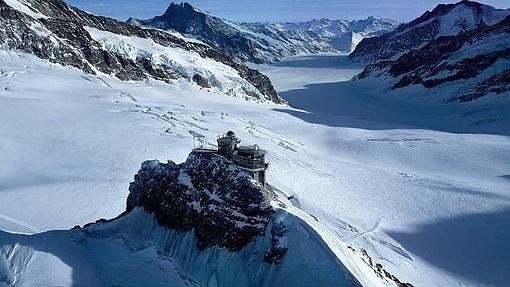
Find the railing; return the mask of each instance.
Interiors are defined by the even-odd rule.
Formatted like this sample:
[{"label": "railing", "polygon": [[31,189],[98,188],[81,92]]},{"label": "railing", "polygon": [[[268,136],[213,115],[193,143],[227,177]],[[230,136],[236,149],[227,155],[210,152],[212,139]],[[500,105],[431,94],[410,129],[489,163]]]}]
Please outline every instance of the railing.
[{"label": "railing", "polygon": [[232,159],[234,163],[242,167],[248,168],[251,169],[255,169],[266,168],[266,164],[264,160],[264,158],[254,158],[256,159],[246,157],[242,157],[238,155],[234,155]]}]

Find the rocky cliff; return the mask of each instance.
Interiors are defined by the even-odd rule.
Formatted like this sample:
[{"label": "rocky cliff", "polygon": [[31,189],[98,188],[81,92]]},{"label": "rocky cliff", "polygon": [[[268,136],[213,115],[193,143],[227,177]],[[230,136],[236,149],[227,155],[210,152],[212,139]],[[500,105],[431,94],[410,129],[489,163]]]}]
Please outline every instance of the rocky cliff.
[{"label": "rocky cliff", "polygon": [[157,161],[148,161],[143,164],[141,169],[130,186],[130,194],[127,201],[127,212],[137,207],[141,207],[148,212],[153,213],[161,225],[181,231],[193,231],[197,239],[199,248],[216,247],[222,247],[234,251],[238,251],[254,240],[257,236],[264,235],[274,210],[270,207],[268,190],[259,185],[246,173],[219,155],[209,152],[195,152],[190,155],[185,163],[178,165],[172,162],[164,164]]}]

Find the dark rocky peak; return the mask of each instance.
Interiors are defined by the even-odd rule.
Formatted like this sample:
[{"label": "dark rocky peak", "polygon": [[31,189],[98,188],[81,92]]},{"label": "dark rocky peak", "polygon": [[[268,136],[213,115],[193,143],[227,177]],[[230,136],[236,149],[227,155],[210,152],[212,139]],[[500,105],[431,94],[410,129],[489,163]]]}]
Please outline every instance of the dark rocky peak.
[{"label": "dark rocky peak", "polygon": [[444,14],[452,8],[453,8],[455,4],[439,4],[439,5],[435,7],[432,11],[427,10],[427,11],[417,18],[407,23],[405,23],[399,26],[395,31],[396,33],[404,31],[410,28],[415,27],[420,24],[430,20]]},{"label": "dark rocky peak", "polygon": [[[218,149],[210,149],[198,148],[193,150],[184,163],[176,164],[170,161],[166,164],[155,161],[145,161],[130,186],[126,214],[137,208],[143,208],[146,212],[153,213],[160,225],[181,231],[194,231],[199,248],[218,247],[238,252],[258,237],[271,234],[272,240],[278,241],[277,236],[283,236],[281,226],[272,225],[270,233],[266,231],[276,211],[271,206],[270,201],[274,194],[265,179],[266,165],[264,157],[265,153],[256,146],[242,146],[234,133],[230,131],[222,137],[218,138]],[[286,252],[275,246],[268,250],[266,261],[275,262],[281,259]]]},{"label": "dark rocky peak", "polygon": [[206,20],[208,17],[208,15],[198,11],[192,6],[188,3],[184,2],[179,4],[171,3],[163,15],[157,16],[150,20],[142,21],[148,24],[152,23],[158,26],[162,29],[173,29],[180,32],[185,33],[188,29],[191,22],[194,26],[203,25],[207,25]]},{"label": "dark rocky peak", "polygon": [[269,192],[264,186],[259,184],[246,172],[222,156],[217,153],[205,151],[193,151],[185,162],[179,165],[172,162],[162,163],[155,161],[144,162],[134,181],[130,186],[130,192],[127,202],[127,212],[139,207],[150,213],[154,214],[160,225],[181,231],[193,231],[198,241],[199,248],[217,247],[226,248],[232,251],[239,251],[257,237],[265,234],[274,211],[269,202]]},{"label": "dark rocky peak", "polygon": [[194,7],[190,4],[186,2],[182,2],[179,4],[172,2],[167,9],[163,15],[164,16],[171,16],[172,13],[179,12],[196,13],[199,11],[196,11]]},{"label": "dark rocky peak", "polygon": [[221,19],[202,12],[196,9],[187,2],[184,2],[179,4],[171,3],[163,15],[144,20],[130,18],[130,23],[146,26],[155,27],[164,30],[173,30],[185,34],[189,34],[207,42],[208,39],[213,38],[222,38],[224,34],[238,37],[239,32],[228,25]]}]

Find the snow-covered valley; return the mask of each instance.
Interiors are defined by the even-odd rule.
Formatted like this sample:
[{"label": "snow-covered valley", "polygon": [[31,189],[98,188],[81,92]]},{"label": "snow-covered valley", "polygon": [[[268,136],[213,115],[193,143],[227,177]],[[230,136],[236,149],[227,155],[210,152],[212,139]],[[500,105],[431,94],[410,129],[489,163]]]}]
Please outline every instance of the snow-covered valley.
[{"label": "snow-covered valley", "polygon": [[[210,145],[214,144],[217,136],[226,130],[234,130],[246,143],[257,143],[268,151],[270,165],[268,182],[288,195],[293,195],[297,213],[309,222],[332,250],[360,282],[384,286],[362,260],[362,249],[377,263],[401,280],[417,286],[504,286],[510,279],[509,253],[506,244],[510,236],[507,225],[510,215],[510,143],[504,121],[475,125],[477,113],[462,117],[473,108],[471,104],[453,105],[440,103],[428,98],[410,100],[406,95],[396,98],[387,98],[370,94],[378,88],[362,81],[344,82],[360,71],[361,67],[325,64],[342,63],[343,59],[298,58],[271,67],[258,67],[270,76],[281,95],[301,110],[280,105],[249,102],[201,89],[185,80],[167,84],[151,80],[143,82],[123,82],[108,76],[92,76],[72,68],[65,68],[25,55],[1,51],[0,132],[0,229],[7,232],[30,234],[57,229],[66,229],[102,218],[112,218],[124,211],[129,183],[145,159],[184,161],[193,145],[193,135],[204,135]],[[2,234],[3,245],[11,235]]]}]

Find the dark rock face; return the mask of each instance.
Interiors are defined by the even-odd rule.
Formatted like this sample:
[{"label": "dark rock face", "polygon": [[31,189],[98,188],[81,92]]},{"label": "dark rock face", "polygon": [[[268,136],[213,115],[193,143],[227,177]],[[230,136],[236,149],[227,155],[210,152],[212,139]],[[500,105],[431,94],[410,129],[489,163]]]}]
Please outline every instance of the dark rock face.
[{"label": "dark rock face", "polygon": [[150,29],[144,29],[109,18],[92,15],[70,6],[60,0],[25,0],[31,7],[47,16],[36,19],[13,8],[0,0],[0,42],[8,49],[34,54],[38,57],[52,62],[75,67],[93,75],[97,71],[113,75],[122,80],[142,80],[150,77],[167,82],[183,76],[171,67],[154,64],[149,59],[140,57],[134,61],[125,55],[104,50],[100,44],[92,38],[84,27],[88,27],[121,35],[148,38],[163,46],[170,47],[177,47],[197,53],[203,57],[212,59],[232,67],[239,72],[240,76],[252,84],[261,94],[252,93],[250,96],[279,103],[286,103],[277,94],[269,79],[257,71],[253,70],[225,55],[203,44],[188,42],[164,32]]},{"label": "dark rock face", "polygon": [[288,249],[282,242],[286,235],[289,230],[289,228],[285,223],[281,222],[275,222],[271,229],[271,247],[264,255],[264,262],[275,264],[279,264],[283,259]]},{"label": "dark rock face", "polygon": [[403,52],[419,46],[421,43],[428,42],[434,39],[439,32],[439,21],[433,21],[426,25],[416,28],[411,31],[400,34],[396,36],[398,30],[402,30],[401,26],[393,32],[381,35],[382,36],[363,39],[349,56],[350,59],[356,62],[373,62],[385,59],[389,59]]},{"label": "dark rock face", "polygon": [[127,202],[127,213],[138,206],[154,214],[160,224],[169,228],[184,231],[193,231],[198,241],[199,248],[218,247],[226,248],[231,251],[236,251],[240,250],[259,236],[264,235],[274,212],[269,203],[267,192],[264,188],[253,181],[250,176],[222,157],[214,153],[202,152],[193,152],[183,164],[178,165],[172,162],[165,164],[154,161],[145,161],[131,186]]},{"label": "dark rock face", "polygon": [[463,102],[467,102],[475,100],[489,93],[493,93],[500,94],[510,91],[510,69],[508,69],[503,72],[493,76],[486,80],[482,82],[477,84],[475,88],[474,88],[469,92],[457,97],[456,100]]},{"label": "dark rock face", "polygon": [[[396,79],[396,83],[392,85],[392,90],[420,84],[426,88],[434,88],[445,84],[462,80],[470,80],[462,90],[454,91],[452,100],[464,102],[477,99],[491,92],[499,94],[509,91],[510,87],[509,73],[508,69],[500,71],[494,68],[494,72],[489,71],[497,62],[510,58],[510,47],[507,43],[499,41],[498,37],[504,38],[506,34],[510,33],[510,15],[502,21],[492,26],[483,25],[476,29],[456,36],[441,37],[418,49],[409,51],[394,61],[383,61],[376,64],[368,65],[362,73],[357,76],[358,80],[371,76],[379,77],[384,75],[388,75]],[[483,72],[494,73],[487,78],[480,77]],[[476,47],[487,47],[481,52],[477,51]],[[458,56],[460,52],[462,56]]]},{"label": "dark rock face", "polygon": [[[422,15],[416,19],[400,26],[395,30],[377,37],[363,39],[350,56],[351,60],[357,62],[369,62],[373,63],[382,60],[392,59],[412,49],[416,49],[436,39],[441,35],[448,36],[455,36],[459,33],[470,31],[484,25],[493,24],[503,19],[510,14],[510,10],[500,10],[493,7],[470,1],[465,0],[454,4],[441,4],[431,11],[427,11]],[[458,18],[452,24],[448,18]],[[461,13],[454,9],[465,11]]]},{"label": "dark rock face", "polygon": [[195,74],[192,79],[196,83],[200,86],[204,88],[209,88],[211,87],[207,79],[198,74]]},{"label": "dark rock face", "polygon": [[[395,284],[396,286],[401,287],[413,287],[415,286],[410,283],[401,282],[396,276],[395,276],[386,270],[385,269],[382,264],[378,263],[375,263],[372,258],[373,257],[370,257],[365,249],[361,249],[360,251],[362,260],[376,273],[378,277],[389,281]],[[353,252],[357,252],[355,249],[350,246],[348,248]]]}]

